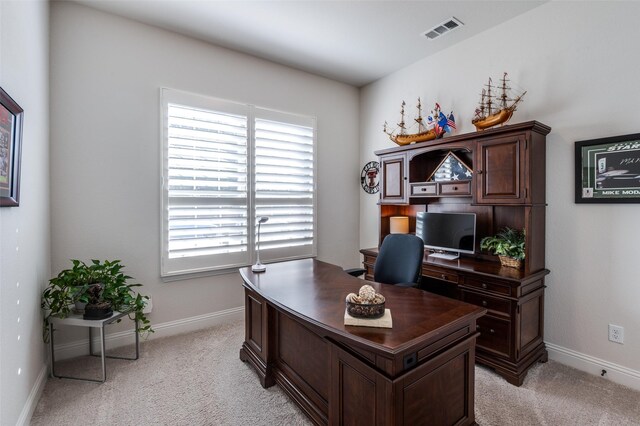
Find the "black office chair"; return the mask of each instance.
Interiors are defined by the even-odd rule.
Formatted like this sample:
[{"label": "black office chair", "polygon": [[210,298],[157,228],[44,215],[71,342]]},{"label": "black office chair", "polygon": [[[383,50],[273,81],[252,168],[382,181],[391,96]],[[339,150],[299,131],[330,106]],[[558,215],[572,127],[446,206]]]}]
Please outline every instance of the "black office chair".
[{"label": "black office chair", "polygon": [[[410,234],[390,234],[385,237],[379,251],[374,267],[374,281],[387,284],[392,284],[409,287],[413,287],[418,284],[421,276],[421,270],[424,253],[424,244],[421,238]],[[353,276],[357,277],[365,273],[366,269],[350,269],[345,271]]]}]

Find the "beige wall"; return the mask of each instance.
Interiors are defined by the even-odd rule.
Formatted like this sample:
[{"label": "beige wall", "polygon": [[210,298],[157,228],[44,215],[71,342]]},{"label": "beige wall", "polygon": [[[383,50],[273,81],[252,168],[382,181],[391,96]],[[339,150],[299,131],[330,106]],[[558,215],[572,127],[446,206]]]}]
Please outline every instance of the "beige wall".
[{"label": "beige wall", "polygon": [[[52,269],[54,273],[68,266],[68,258],[122,259],[129,274],[145,286],[141,289],[153,298],[152,324],[163,324],[243,306],[241,281],[237,273],[164,283],[160,278],[160,155],[159,88],[166,87],[317,117],[318,211],[318,258],[349,267],[358,265],[358,207],[353,208],[358,196],[358,92],[356,88],[224,49],[189,38],[75,4],[53,2],[51,18],[51,103],[52,255]],[[77,337],[62,337],[61,343]]]},{"label": "beige wall", "polygon": [[[552,271],[546,282],[545,340],[557,349],[551,355],[592,372],[599,372],[598,363],[607,362],[621,371],[628,369],[627,376],[638,383],[640,376],[640,318],[638,312],[640,264],[637,259],[640,230],[640,205],[629,204],[575,205],[574,200],[574,141],[640,132],[637,114],[640,85],[637,75],[640,59],[632,50],[633,41],[640,39],[640,28],[636,22],[640,12],[640,4],[633,2],[580,2],[580,8],[573,2],[551,2],[435,55],[414,64],[363,88],[361,95],[361,163],[374,158],[373,150],[394,146],[380,130],[385,120],[392,122],[398,118],[398,106],[403,99],[410,103],[420,95],[424,105],[438,101],[446,112],[453,108],[458,124],[458,134],[474,131],[470,121],[483,84],[490,75],[496,78],[504,71],[528,92],[512,121],[538,120],[553,128],[547,139],[547,196],[546,265]],[[364,247],[375,246],[377,224],[375,199],[361,194],[360,245]],[[608,341],[607,329],[609,322],[625,327],[625,344],[621,345]],[[568,351],[571,359],[560,356],[563,350]],[[587,357],[580,362],[580,353]]]},{"label": "beige wall", "polygon": [[49,183],[48,62],[49,49],[48,36],[48,14],[49,6],[47,1],[13,2],[0,1],[0,86],[24,109],[20,207],[0,207],[0,425],[21,424],[28,419],[37,402],[46,371],[44,346],[42,342],[42,317],[40,309],[40,294],[50,275]]}]

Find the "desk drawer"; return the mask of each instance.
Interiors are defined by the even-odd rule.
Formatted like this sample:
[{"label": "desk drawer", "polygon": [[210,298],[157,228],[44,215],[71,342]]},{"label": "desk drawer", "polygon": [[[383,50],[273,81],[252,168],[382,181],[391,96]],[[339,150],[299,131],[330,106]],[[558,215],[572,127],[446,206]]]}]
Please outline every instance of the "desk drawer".
[{"label": "desk drawer", "polygon": [[484,307],[493,312],[499,315],[509,315],[511,302],[508,300],[479,293],[467,290],[461,290],[461,300],[475,305]]},{"label": "desk drawer", "polygon": [[433,196],[437,195],[437,183],[433,182],[435,183],[413,184],[411,186],[411,196]]},{"label": "desk drawer", "polygon": [[465,276],[463,279],[463,284],[466,286],[490,292],[493,292],[501,295],[510,296],[511,294],[511,287],[508,283],[504,282],[488,280]]},{"label": "desk drawer", "polygon": [[440,195],[444,196],[451,195],[471,195],[471,181],[459,181],[458,182],[442,183],[440,185]]},{"label": "desk drawer", "polygon": [[510,357],[511,339],[511,323],[510,321],[494,317],[490,315],[486,315],[478,319],[476,328],[480,335],[477,341],[477,345],[483,349],[506,357]]},{"label": "desk drawer", "polygon": [[427,267],[423,266],[422,271],[422,275],[426,276],[440,280],[446,281],[450,283],[458,284],[459,280],[459,276],[457,274],[447,270],[434,267]]}]

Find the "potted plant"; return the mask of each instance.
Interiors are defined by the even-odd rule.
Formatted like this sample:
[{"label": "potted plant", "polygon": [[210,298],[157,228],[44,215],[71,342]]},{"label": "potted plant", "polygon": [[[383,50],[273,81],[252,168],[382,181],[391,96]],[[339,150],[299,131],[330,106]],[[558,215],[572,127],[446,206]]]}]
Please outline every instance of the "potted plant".
[{"label": "potted plant", "polygon": [[489,251],[498,256],[502,265],[519,269],[522,265],[522,262],[525,258],[525,230],[520,231],[509,227],[504,227],[499,233],[494,236],[489,236],[482,239],[480,245],[481,249]]},{"label": "potted plant", "polygon": [[141,334],[153,332],[149,322],[143,311],[149,297],[136,292],[133,288],[143,286],[137,283],[132,284],[126,283],[133,278],[121,272],[124,267],[120,260],[108,261],[92,260],[90,264],[77,260],[72,260],[72,268],[63,270],[55,277],[50,280],[42,295],[41,307],[48,311],[44,319],[43,339],[48,342],[48,319],[53,316],[65,318],[72,312],[72,308],[76,302],[86,303],[84,315],[84,319],[104,319],[112,315],[113,309],[122,312],[128,312],[131,318],[138,320],[140,326],[138,330]]}]

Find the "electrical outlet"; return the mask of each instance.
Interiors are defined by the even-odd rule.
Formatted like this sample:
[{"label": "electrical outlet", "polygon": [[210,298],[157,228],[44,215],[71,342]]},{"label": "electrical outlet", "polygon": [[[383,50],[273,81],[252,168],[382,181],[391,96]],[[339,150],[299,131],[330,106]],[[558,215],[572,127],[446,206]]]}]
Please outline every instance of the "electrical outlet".
[{"label": "electrical outlet", "polygon": [[151,313],[153,307],[152,300],[151,296],[147,296],[150,298],[146,301],[145,307],[143,308],[143,312],[144,314],[148,314]]},{"label": "electrical outlet", "polygon": [[624,340],[624,328],[620,326],[609,324],[609,340],[616,343],[623,344]]}]

